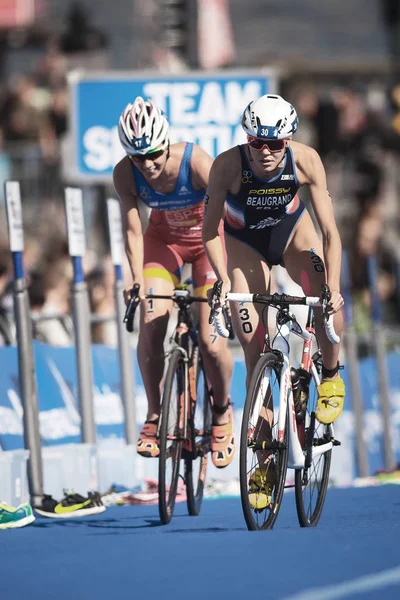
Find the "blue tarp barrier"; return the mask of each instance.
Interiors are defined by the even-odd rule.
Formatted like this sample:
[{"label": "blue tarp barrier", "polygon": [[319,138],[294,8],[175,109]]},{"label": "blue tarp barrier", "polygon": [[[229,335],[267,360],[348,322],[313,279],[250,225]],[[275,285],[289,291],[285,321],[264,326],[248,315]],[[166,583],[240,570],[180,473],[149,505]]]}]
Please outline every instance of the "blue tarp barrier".
[{"label": "blue tarp barrier", "polygon": [[[40,432],[43,446],[63,443],[80,442],[80,420],[74,347],[58,348],[34,342],[40,419]],[[95,415],[98,441],[124,439],[123,408],[120,393],[120,380],[118,354],[116,349],[101,345],[92,345]],[[2,367],[2,384],[0,388],[0,445],[3,450],[23,448],[22,406],[19,393],[17,347],[2,347],[0,351],[0,363]],[[384,462],[376,361],[372,356],[361,360],[359,365],[364,409],[364,425],[370,473],[383,468]],[[387,357],[392,407],[393,436],[397,459],[400,460],[400,352],[391,352]],[[243,359],[236,359],[231,389],[231,395],[235,410],[242,411],[245,395],[245,367]],[[347,422],[346,434],[349,451],[354,452],[354,429],[350,388],[347,370],[343,369],[343,376],[347,389],[344,415],[340,418],[341,424]],[[146,404],[143,386],[134,351],[132,351],[132,366],[135,370],[135,397],[138,426],[142,424],[145,418]]]}]

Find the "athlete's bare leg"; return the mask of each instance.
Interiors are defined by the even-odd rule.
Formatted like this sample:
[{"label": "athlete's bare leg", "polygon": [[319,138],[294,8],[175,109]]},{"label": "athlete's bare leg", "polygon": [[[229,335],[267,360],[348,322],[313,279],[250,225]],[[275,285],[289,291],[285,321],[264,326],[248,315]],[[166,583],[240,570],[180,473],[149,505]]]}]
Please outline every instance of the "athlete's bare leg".
[{"label": "athlete's bare leg", "polygon": [[[231,288],[232,292],[249,293],[266,293],[270,283],[270,269],[260,254],[245,244],[233,238],[226,235],[225,240],[228,256],[228,272],[231,282]],[[248,304],[241,305],[235,302],[230,304],[235,332],[243,349],[246,366],[246,390],[248,388],[253,371],[262,351],[262,337],[266,331],[263,325],[263,316],[265,324],[268,308],[262,305]],[[266,395],[264,404],[260,412],[256,427],[257,435],[264,439],[271,439],[271,425],[273,421],[273,410],[270,393],[265,389]],[[269,462],[270,458],[268,454],[262,453],[257,453],[260,466]]]},{"label": "athlete's bare leg", "polygon": [[[213,326],[210,326],[208,322],[210,309],[207,303],[198,303],[199,333],[199,341],[207,375],[213,391],[213,395],[216,406],[220,408],[224,408],[228,405],[228,401],[230,386],[233,370],[233,358],[232,353],[228,347],[227,340],[215,334]],[[227,422],[227,415],[215,412],[213,416],[213,425],[221,425]]]},{"label": "athlete's bare leg", "polygon": [[[301,286],[306,295],[320,296],[322,284],[326,283],[326,274],[323,261],[323,252],[322,245],[309,214],[305,211],[300,219],[292,236],[288,243],[283,256],[285,268],[294,281]],[[316,335],[321,349],[324,367],[329,370],[336,369],[338,360],[340,345],[330,343],[323,328],[320,309],[314,309],[315,315],[315,325]],[[343,329],[343,316],[341,311],[334,315],[334,325],[336,333],[341,336]]]},{"label": "athlete's bare leg", "polygon": [[[243,293],[266,293],[269,285],[270,271],[268,266],[260,254],[245,244],[225,234],[225,240],[228,257],[228,272],[231,282],[231,291]],[[232,318],[236,334],[243,349],[245,358],[247,375],[246,385],[249,385],[250,378],[261,351],[258,328],[261,320],[261,315],[264,307],[251,304],[241,306],[237,303],[231,303]]]},{"label": "athlete's bare leg", "polygon": [[[159,417],[162,380],[164,369],[164,341],[172,308],[172,301],[168,300],[143,300],[140,305],[140,328],[137,351],[138,361],[148,401],[148,407],[147,420],[154,420]],[[145,294],[150,293],[164,295],[173,295],[174,283],[161,278],[145,278]]]}]

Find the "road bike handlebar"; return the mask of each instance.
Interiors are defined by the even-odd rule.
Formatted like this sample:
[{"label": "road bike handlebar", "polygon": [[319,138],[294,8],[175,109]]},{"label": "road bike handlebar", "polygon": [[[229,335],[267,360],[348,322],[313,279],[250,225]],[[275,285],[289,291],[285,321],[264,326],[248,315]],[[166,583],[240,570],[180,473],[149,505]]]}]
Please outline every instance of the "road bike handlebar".
[{"label": "road bike handlebar", "polygon": [[327,305],[330,299],[330,293],[329,288],[325,283],[322,287],[321,297],[302,296],[302,297],[283,294],[262,294],[240,293],[227,293],[224,304],[220,303],[219,295],[222,287],[222,282],[218,282],[214,287],[211,303],[210,322],[214,322],[218,333],[221,337],[227,338],[230,334],[228,330],[224,325],[222,318],[222,311],[226,301],[234,302],[253,303],[259,303],[269,305],[278,308],[291,305],[305,305],[313,307],[322,307],[324,327],[329,341],[333,344],[339,344],[340,338],[336,333],[334,327],[333,320],[327,312]]},{"label": "road bike handlebar", "polygon": [[[131,291],[131,297],[126,309],[125,315],[123,321],[125,323],[127,331],[131,333],[133,330],[133,325],[135,313],[140,302],[140,298],[139,294],[140,288],[139,284],[135,283]],[[198,302],[208,302],[208,298],[191,296],[188,289],[175,289],[173,295],[164,295],[146,294],[145,299],[166,299],[176,301],[180,298],[186,298],[189,303]],[[225,337],[234,338],[234,333],[230,314],[225,304],[222,308],[222,313],[221,322],[228,333]]]}]

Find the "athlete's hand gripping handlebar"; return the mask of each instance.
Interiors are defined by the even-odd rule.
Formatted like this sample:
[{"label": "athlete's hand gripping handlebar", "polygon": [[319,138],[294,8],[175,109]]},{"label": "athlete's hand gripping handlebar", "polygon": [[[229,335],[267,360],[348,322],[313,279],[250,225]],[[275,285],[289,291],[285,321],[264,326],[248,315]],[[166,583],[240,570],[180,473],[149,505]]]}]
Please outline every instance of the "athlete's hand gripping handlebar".
[{"label": "athlete's hand gripping handlebar", "polygon": [[211,307],[209,319],[209,324],[215,323],[218,334],[222,337],[228,338],[232,340],[235,336],[232,324],[231,316],[225,303],[221,303],[222,280],[217,280],[214,284],[211,295],[210,304],[211,302]]},{"label": "athlete's hand gripping handlebar", "polygon": [[128,332],[133,332],[133,325],[136,309],[140,301],[139,292],[140,288],[139,284],[135,283],[132,288],[130,300],[127,307],[123,321],[125,324]]}]

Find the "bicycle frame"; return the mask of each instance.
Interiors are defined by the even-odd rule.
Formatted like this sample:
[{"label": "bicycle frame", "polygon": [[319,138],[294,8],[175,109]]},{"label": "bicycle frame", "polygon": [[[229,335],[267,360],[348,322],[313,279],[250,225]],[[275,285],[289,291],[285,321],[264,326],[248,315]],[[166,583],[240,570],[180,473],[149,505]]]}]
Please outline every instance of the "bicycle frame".
[{"label": "bicycle frame", "polygon": [[[172,351],[176,349],[182,354],[184,365],[183,398],[183,409],[182,414],[183,422],[181,427],[183,438],[188,440],[188,419],[191,412],[191,401],[196,402],[196,386],[194,380],[194,373],[190,373],[189,368],[189,364],[190,358],[189,353],[188,340],[187,335],[191,338],[194,346],[198,346],[198,335],[191,316],[189,313],[187,300],[190,296],[188,289],[175,289],[173,296],[153,295],[147,295],[146,298],[161,299],[172,299],[178,308],[177,323],[173,334],[170,340],[171,342],[170,346],[165,354],[165,358],[168,358]],[[208,300],[201,298],[192,301],[206,302]],[[160,433],[161,419],[158,426],[157,436]]]},{"label": "bicycle frame", "polygon": [[188,436],[188,427],[189,403],[196,400],[192,397],[190,381],[189,366],[189,349],[186,335],[189,335],[195,345],[198,345],[198,335],[188,311],[188,307],[184,302],[180,302],[178,298],[186,298],[190,293],[186,290],[175,290],[174,295],[177,299],[175,301],[178,306],[178,312],[177,323],[173,337],[173,343],[170,348],[166,353],[167,358],[173,349],[178,349],[182,355],[184,363],[184,380],[183,384],[184,390],[183,415],[183,436],[186,440]]},{"label": "bicycle frame", "polygon": [[[295,316],[287,310],[285,314],[281,309],[277,314],[276,320],[284,318],[277,328],[277,332],[270,347],[274,351],[278,351],[282,359],[282,366],[280,382],[280,394],[277,438],[279,442],[283,442],[287,415],[289,415],[289,453],[288,468],[297,469],[303,469],[305,466],[305,455],[299,441],[290,372],[290,350],[289,339],[292,332],[304,341],[303,356],[309,363],[310,370],[316,382],[320,383],[320,376],[310,356],[312,336],[313,329],[309,328],[303,330],[296,320]],[[331,450],[333,446],[332,442],[328,442],[312,448],[312,456],[314,457]],[[334,438],[333,431],[333,424],[329,426],[332,439]],[[266,333],[266,342],[269,337]]]},{"label": "bicycle frame", "polygon": [[[227,293],[224,301],[245,303],[247,302],[264,304],[273,306],[278,309],[276,318],[277,332],[270,347],[268,333],[265,336],[264,352],[266,347],[278,354],[282,363],[280,386],[280,396],[277,438],[278,442],[284,442],[284,438],[287,413],[289,411],[289,468],[299,469],[308,468],[305,462],[305,456],[298,437],[298,431],[294,405],[290,371],[289,355],[290,351],[289,338],[292,331],[305,342],[303,357],[310,353],[312,336],[311,331],[303,330],[292,313],[288,309],[288,304],[301,305],[306,305],[310,307],[321,307],[323,311],[323,321],[325,332],[329,341],[334,344],[340,343],[340,338],[336,333],[334,328],[333,319],[329,319],[325,311],[331,295],[328,286],[323,284],[321,298],[308,296],[297,297],[284,294],[277,294]],[[223,337],[228,337],[229,332],[224,326],[221,319],[221,311],[211,307],[210,323],[213,319],[217,332]],[[320,455],[331,450],[334,444],[333,427],[330,423],[329,428],[331,441],[312,447],[312,457]],[[309,355],[306,359],[306,363],[316,381],[320,382],[319,375]],[[218,296],[219,291],[217,286],[214,293]]]},{"label": "bicycle frame", "polygon": [[[160,299],[172,301],[178,308],[177,322],[167,350],[164,354],[165,362],[162,385],[162,403],[158,421],[157,436],[159,440],[158,483],[159,497],[158,501],[160,518],[163,525],[170,522],[175,504],[181,462],[183,458],[188,511],[190,515],[199,515],[204,492],[204,486],[208,457],[211,448],[209,429],[211,425],[211,403],[206,374],[199,347],[199,338],[195,321],[189,309],[193,302],[207,302],[206,298],[191,297],[185,284],[174,289],[173,295],[144,294],[147,300]],[[142,297],[139,297],[139,285],[135,284],[131,291],[131,298],[124,317],[124,322],[128,331],[132,331],[135,311]],[[196,427],[195,417],[196,405],[202,406],[202,395],[197,396],[198,384],[203,385],[203,377],[205,396],[200,416],[201,422],[200,427]],[[168,465],[172,467],[171,475],[167,475]],[[150,304],[149,312],[154,311]],[[193,464],[199,465],[198,470]]]}]

